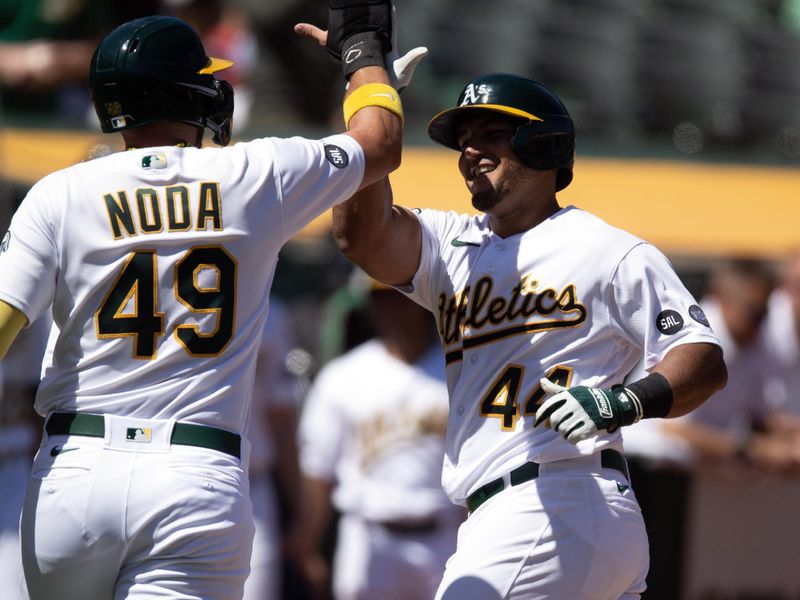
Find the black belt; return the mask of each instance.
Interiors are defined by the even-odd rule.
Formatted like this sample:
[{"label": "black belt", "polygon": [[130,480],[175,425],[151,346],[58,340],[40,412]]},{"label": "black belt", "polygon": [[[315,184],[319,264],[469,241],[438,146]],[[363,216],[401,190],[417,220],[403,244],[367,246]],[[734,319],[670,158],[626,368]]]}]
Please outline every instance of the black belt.
[{"label": "black belt", "polygon": [[[467,497],[466,504],[469,512],[473,512],[487,500],[504,489],[505,485],[502,478],[498,478],[482,486]],[[611,449],[601,450],[600,456],[602,468],[614,469],[622,473],[630,481],[627,464],[623,455],[618,451]],[[509,473],[511,487],[537,478],[539,474],[539,463],[527,462]]]},{"label": "black belt", "polygon": [[389,531],[396,534],[423,534],[430,533],[438,529],[439,523],[438,519],[430,518],[430,519],[407,521],[391,521],[377,522],[380,526]]},{"label": "black belt", "polygon": [[[170,439],[171,444],[199,447],[216,450],[240,458],[241,452],[241,438],[239,434],[208,426],[176,422],[174,426]],[[74,435],[92,437],[105,437],[105,420],[102,415],[82,413],[65,413],[57,412],[50,415],[45,426],[45,430],[48,435]]]}]

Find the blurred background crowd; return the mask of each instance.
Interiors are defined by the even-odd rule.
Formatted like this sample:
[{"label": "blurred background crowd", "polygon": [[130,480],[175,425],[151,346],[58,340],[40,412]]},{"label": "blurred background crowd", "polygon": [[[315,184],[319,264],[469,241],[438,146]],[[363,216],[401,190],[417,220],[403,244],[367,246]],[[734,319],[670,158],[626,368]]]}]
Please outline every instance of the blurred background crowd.
[{"label": "blurred background crowd", "polygon": [[[437,0],[396,0],[401,51],[422,44],[431,50],[404,94],[407,145],[420,148],[432,146],[424,133],[429,118],[452,103],[465,82],[482,72],[507,71],[541,80],[557,91],[570,109],[578,131],[578,170],[583,157],[646,158],[689,164],[757,165],[785,173],[800,167],[800,0]],[[640,423],[625,433],[626,448],[651,539],[652,567],[646,599],[800,599],[800,521],[795,514],[800,501],[800,234],[796,246],[741,255],[668,251],[685,283],[699,300],[722,342],[730,376],[728,386],[692,415],[676,420]],[[44,131],[99,132],[85,84],[89,59],[98,41],[114,26],[135,17],[156,13],[180,15],[198,30],[210,55],[234,59],[236,66],[225,77],[237,88],[233,138],[297,135],[313,137],[340,129],[341,77],[331,58],[291,30],[296,22],[326,23],[326,3],[313,0],[0,0],[0,161],[7,164],[16,150],[2,139],[11,131],[34,137]],[[347,455],[347,432],[321,452],[298,434],[309,396],[322,403],[318,375],[338,359],[376,338],[406,348],[407,342],[391,340],[372,300],[377,291],[353,275],[351,265],[334,250],[325,230],[284,247],[273,290],[275,307],[267,328],[255,392],[253,485],[256,509],[272,531],[254,559],[255,576],[279,573],[251,597],[330,598],[332,565],[337,541],[336,518],[351,505],[335,493],[341,479],[353,478],[352,465],[339,469],[333,458]],[[23,490],[12,482],[22,480],[42,426],[31,410],[44,324],[27,330],[29,341],[0,366],[0,477],[0,527],[0,581],[19,577],[11,553]],[[30,174],[0,169],[0,222],[5,223],[32,183]],[[311,496],[326,518],[309,525],[304,497]],[[400,526],[395,535],[425,535],[419,522]],[[106,139],[85,153],[113,151],[116,140]],[[408,364],[417,365],[427,346],[411,350]],[[752,203],[766,211],[775,198],[752,197]],[[442,436],[428,419],[420,436]],[[776,223],[792,216],[774,213]]]}]

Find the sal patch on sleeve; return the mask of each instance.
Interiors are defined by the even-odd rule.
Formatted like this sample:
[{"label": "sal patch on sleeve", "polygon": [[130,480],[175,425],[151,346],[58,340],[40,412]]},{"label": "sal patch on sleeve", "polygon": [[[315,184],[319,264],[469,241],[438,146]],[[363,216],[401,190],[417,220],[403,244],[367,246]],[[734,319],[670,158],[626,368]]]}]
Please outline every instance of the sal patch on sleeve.
[{"label": "sal patch on sleeve", "polygon": [[680,331],[684,325],[683,317],[676,311],[671,309],[667,309],[659,313],[656,318],[656,326],[660,332],[666,335],[672,335]]},{"label": "sal patch on sleeve", "polygon": [[335,167],[341,169],[347,167],[349,163],[349,158],[346,152],[341,147],[331,144],[326,144],[324,148],[327,160]]}]

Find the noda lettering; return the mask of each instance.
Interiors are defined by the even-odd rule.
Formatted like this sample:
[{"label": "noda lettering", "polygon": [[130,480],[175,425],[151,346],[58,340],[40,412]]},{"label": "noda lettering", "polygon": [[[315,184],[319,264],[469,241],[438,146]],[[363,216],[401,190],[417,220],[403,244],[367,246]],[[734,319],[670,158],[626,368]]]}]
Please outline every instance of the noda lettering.
[{"label": "noda lettering", "polygon": [[[567,285],[561,291],[551,288],[539,289],[539,281],[525,275],[510,291],[509,295],[494,294],[494,281],[489,277],[480,278],[473,287],[468,286],[461,292],[449,297],[443,294],[439,297],[439,333],[446,346],[460,341],[462,332],[465,327],[480,329],[487,326],[517,321],[521,317],[527,321],[518,330],[514,329],[498,337],[557,327],[575,326],[585,321],[587,314],[586,308],[578,300],[574,284]],[[555,313],[552,318],[540,318]],[[539,314],[537,319],[527,320]],[[570,313],[573,318],[565,318]]]},{"label": "noda lettering", "polygon": [[196,195],[191,194],[189,187],[184,185],[169,186],[161,188],[139,188],[131,193],[124,191],[109,193],[103,196],[113,239],[120,239],[125,236],[132,237],[141,233],[145,234],[162,232],[165,227],[170,232],[193,230],[222,230],[222,218],[221,197],[218,182],[202,182],[197,188]]}]

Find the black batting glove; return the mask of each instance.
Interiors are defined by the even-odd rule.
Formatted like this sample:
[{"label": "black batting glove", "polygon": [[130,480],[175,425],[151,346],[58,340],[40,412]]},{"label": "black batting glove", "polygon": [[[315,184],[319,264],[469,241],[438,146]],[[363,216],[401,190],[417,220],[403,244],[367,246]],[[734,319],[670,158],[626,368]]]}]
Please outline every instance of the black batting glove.
[{"label": "black batting glove", "polygon": [[336,58],[342,61],[344,76],[348,79],[356,70],[368,66],[385,66],[384,56],[391,51],[392,29],[392,0],[328,0],[329,11],[326,50]]}]

